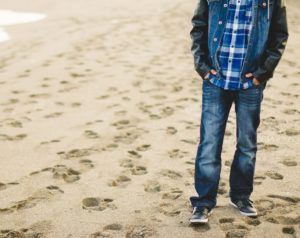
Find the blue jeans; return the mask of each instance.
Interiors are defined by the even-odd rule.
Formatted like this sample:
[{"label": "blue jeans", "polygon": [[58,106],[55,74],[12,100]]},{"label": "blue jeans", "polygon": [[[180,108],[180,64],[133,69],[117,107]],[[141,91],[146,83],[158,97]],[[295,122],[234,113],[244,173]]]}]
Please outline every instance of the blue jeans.
[{"label": "blue jeans", "polygon": [[202,91],[202,108],[200,132],[200,141],[198,147],[195,163],[195,176],[194,174],[195,188],[198,196],[191,196],[190,200],[193,207],[200,206],[205,206],[211,208],[216,207],[216,200],[220,177],[221,167],[221,154],[225,130],[228,117],[232,103],[234,102],[236,115],[236,133],[237,141],[236,148],[230,172],[230,197],[235,199],[240,198],[249,198],[253,190],[253,181],[255,166],[257,146],[257,131],[260,121],[260,115],[261,103],[263,99],[263,90],[265,89],[266,83],[257,86],[254,85],[247,89],[235,90],[225,90],[216,86],[207,80],[203,80]]}]

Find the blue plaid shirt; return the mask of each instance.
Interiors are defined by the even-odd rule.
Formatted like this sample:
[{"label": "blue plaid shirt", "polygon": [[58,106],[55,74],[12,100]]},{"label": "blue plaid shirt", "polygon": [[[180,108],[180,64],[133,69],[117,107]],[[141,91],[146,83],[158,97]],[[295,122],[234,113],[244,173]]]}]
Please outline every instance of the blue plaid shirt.
[{"label": "blue plaid shirt", "polygon": [[243,62],[245,57],[249,38],[252,25],[252,0],[230,0],[228,5],[229,9],[228,16],[223,36],[221,42],[219,50],[217,55],[221,71],[222,79],[217,79],[213,74],[209,74],[209,81],[219,87],[224,89],[235,90],[244,89],[248,88],[253,85],[252,78],[243,83],[240,82],[239,75],[242,69]]}]

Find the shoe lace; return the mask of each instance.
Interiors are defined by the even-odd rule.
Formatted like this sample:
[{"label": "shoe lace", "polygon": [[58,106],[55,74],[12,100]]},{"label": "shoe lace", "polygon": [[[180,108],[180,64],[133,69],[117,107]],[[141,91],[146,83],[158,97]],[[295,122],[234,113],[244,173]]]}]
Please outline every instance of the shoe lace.
[{"label": "shoe lace", "polygon": [[240,207],[247,207],[248,206],[253,207],[253,201],[248,198],[244,198],[246,199],[242,199],[238,201],[237,205]]},{"label": "shoe lace", "polygon": [[205,213],[205,214],[209,212],[209,209],[205,207],[200,207],[202,208],[198,207],[194,207],[193,209],[193,213],[200,212]]}]

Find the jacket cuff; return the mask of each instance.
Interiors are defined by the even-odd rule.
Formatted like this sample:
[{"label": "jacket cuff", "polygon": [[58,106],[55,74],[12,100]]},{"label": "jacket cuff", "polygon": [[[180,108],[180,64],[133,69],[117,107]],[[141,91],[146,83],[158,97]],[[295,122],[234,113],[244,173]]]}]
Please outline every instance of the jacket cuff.
[{"label": "jacket cuff", "polygon": [[195,66],[196,70],[202,79],[204,80],[204,78],[206,75],[206,74],[210,72],[211,68],[205,63],[202,63],[200,67],[196,67]]},{"label": "jacket cuff", "polygon": [[271,78],[273,77],[273,75],[272,71],[269,71],[263,67],[259,67],[257,70],[252,73],[252,74],[254,77],[255,78],[261,83],[263,83],[267,81]]}]

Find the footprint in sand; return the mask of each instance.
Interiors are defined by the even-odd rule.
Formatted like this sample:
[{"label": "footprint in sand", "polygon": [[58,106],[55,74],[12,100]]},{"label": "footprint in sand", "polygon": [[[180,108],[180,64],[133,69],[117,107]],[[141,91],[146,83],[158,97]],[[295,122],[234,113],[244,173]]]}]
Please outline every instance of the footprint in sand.
[{"label": "footprint in sand", "polygon": [[45,235],[43,233],[39,232],[32,232],[26,228],[22,228],[18,230],[12,230],[8,229],[4,230],[0,230],[0,238],[10,238],[27,237],[45,237]]},{"label": "footprint in sand", "polygon": [[284,176],[274,171],[267,171],[266,173],[266,177],[267,176],[272,179],[277,180],[281,180],[285,177]]},{"label": "footprint in sand", "polygon": [[144,185],[144,191],[151,193],[156,193],[161,191],[162,190],[162,186],[158,181],[154,180],[148,180]]},{"label": "footprint in sand", "polygon": [[5,134],[0,134],[0,141],[18,141],[22,140],[28,136],[25,134],[19,134],[14,136],[10,136]]},{"label": "footprint in sand", "polygon": [[0,182],[0,190],[3,190],[7,188],[7,185],[4,183]]},{"label": "footprint in sand", "polygon": [[118,223],[113,223],[111,224],[105,225],[103,228],[103,230],[105,230],[118,231],[123,229],[123,225]]},{"label": "footprint in sand", "polygon": [[172,179],[177,179],[182,177],[181,173],[176,171],[167,169],[164,169],[162,170],[158,173],[164,176],[168,177]]},{"label": "footprint in sand", "polygon": [[51,85],[43,83],[43,84],[38,85],[42,88],[47,88],[51,86]]},{"label": "footprint in sand", "polygon": [[114,151],[120,146],[116,143],[112,143],[108,144],[106,146],[102,147],[102,151]]},{"label": "footprint in sand", "polygon": [[142,175],[147,174],[147,168],[144,166],[139,165],[135,165],[134,167],[130,169],[133,176],[134,175]]},{"label": "footprint in sand", "polygon": [[128,151],[129,156],[133,158],[140,158],[143,156],[141,154],[134,150],[129,150],[131,151]]},{"label": "footprint in sand", "polygon": [[69,75],[74,78],[86,77],[85,76],[87,75],[80,73],[74,72],[70,72]]},{"label": "footprint in sand", "polygon": [[113,223],[111,224],[106,225],[103,227],[103,231],[98,231],[91,234],[90,235],[89,237],[91,238],[106,237],[113,237],[117,235],[112,233],[118,231],[119,231],[123,229],[123,225],[118,223]]},{"label": "footprint in sand", "polygon": [[162,118],[162,117],[156,114],[150,114],[149,116],[151,120],[157,120]]},{"label": "footprint in sand", "polygon": [[129,176],[123,175],[119,175],[116,179],[108,181],[108,186],[119,187],[123,187],[123,188],[127,186],[131,181],[131,178],[127,177]]},{"label": "footprint in sand", "polygon": [[96,139],[100,137],[97,132],[90,130],[85,130],[84,133],[85,137],[89,138],[90,139]]},{"label": "footprint in sand", "polygon": [[[192,178],[193,176],[194,178],[195,170],[194,168],[188,168],[187,167],[186,172],[189,176],[190,177]],[[185,163],[187,163],[186,161]]]},{"label": "footprint in sand", "polygon": [[225,238],[242,238],[246,236],[248,232],[246,229],[235,229],[228,231],[226,234]]},{"label": "footprint in sand", "polygon": [[148,144],[143,144],[145,145],[138,146],[136,149],[136,150],[141,152],[146,151],[152,146]]},{"label": "footprint in sand", "polygon": [[[69,92],[78,88],[79,87],[73,86],[68,86],[70,87],[66,87],[57,91],[57,92],[62,93]],[[64,84],[68,81],[63,81],[60,83],[64,82]]]},{"label": "footprint in sand", "polygon": [[136,129],[134,130],[128,131],[114,137],[114,142],[117,143],[119,142],[125,144],[130,144],[132,143],[137,139],[143,134],[149,132],[143,129]]},{"label": "footprint in sand", "polygon": [[97,100],[101,100],[106,99],[110,97],[110,95],[99,95],[101,96],[97,96],[96,99]]},{"label": "footprint in sand", "polygon": [[224,165],[228,167],[231,167],[232,161],[230,160],[225,160]]},{"label": "footprint in sand", "polygon": [[20,121],[15,120],[11,118],[8,118],[4,120],[1,122],[5,122],[5,125],[10,126],[16,128],[23,128],[22,122]]},{"label": "footprint in sand", "polygon": [[198,144],[198,140],[194,140],[182,139],[181,141],[185,143],[193,145],[197,145]]},{"label": "footprint in sand", "polygon": [[93,125],[94,124],[103,122],[103,120],[96,120],[94,121],[84,123],[87,125]]},{"label": "footprint in sand", "polygon": [[266,199],[259,199],[261,200],[256,200],[255,203],[258,211],[261,216],[265,215],[269,212],[275,208],[275,203],[273,201]]},{"label": "footprint in sand", "polygon": [[59,139],[54,139],[50,141],[44,141],[40,142],[41,145],[48,144],[61,142],[60,141]]},{"label": "footprint in sand", "polygon": [[72,102],[70,106],[74,108],[80,107],[82,104],[81,102]]},{"label": "footprint in sand", "polygon": [[38,94],[30,94],[29,97],[32,98],[44,98],[45,99],[51,97],[51,95],[47,93],[40,93]]},{"label": "footprint in sand", "polygon": [[233,223],[234,222],[234,218],[227,217],[225,218],[220,218],[219,221],[220,224],[229,223]]},{"label": "footprint in sand", "polygon": [[225,217],[227,218],[221,218],[219,219],[220,227],[223,231],[226,231],[234,229],[235,227],[233,223],[234,223],[235,219],[230,217]]},{"label": "footprint in sand", "polygon": [[290,226],[288,227],[283,227],[282,229],[282,233],[291,235],[295,235],[296,231],[295,231],[294,227]]},{"label": "footprint in sand", "polygon": [[181,149],[174,149],[169,151],[168,150],[168,154],[170,158],[179,159],[186,157],[187,154],[188,156],[189,152],[180,150]]},{"label": "footprint in sand", "polygon": [[174,109],[168,106],[166,107],[165,107],[161,109],[160,110],[160,114],[162,117],[166,117],[170,116],[174,113]]},{"label": "footprint in sand", "polygon": [[148,109],[152,108],[152,105],[148,105],[143,102],[141,102],[136,105],[139,110],[144,114],[149,114],[147,115],[151,114],[151,111]]},{"label": "footprint in sand", "polygon": [[153,237],[157,236],[157,232],[153,229],[155,228],[144,226],[146,225],[137,225],[139,226],[134,225],[131,225],[127,226],[126,238],[142,238]]},{"label": "footprint in sand", "polygon": [[173,127],[167,127],[166,129],[166,133],[170,135],[173,135],[177,133],[177,129]]},{"label": "footprint in sand", "polygon": [[260,220],[256,218],[247,218],[246,221],[247,224],[253,226],[257,226],[261,224]]},{"label": "footprint in sand", "polygon": [[257,143],[258,149],[260,150],[275,151],[280,147],[274,144],[266,144],[262,142],[258,142],[260,143]]},{"label": "footprint in sand", "polygon": [[297,109],[286,109],[282,112],[285,114],[289,115],[293,115],[300,114],[300,110],[299,112]]},{"label": "footprint in sand", "polygon": [[105,237],[112,237],[112,235],[107,231],[98,231],[96,232],[95,232],[89,235],[90,238],[94,238]]},{"label": "footprint in sand", "polygon": [[65,159],[78,158],[91,155],[93,153],[98,152],[98,150],[93,148],[85,148],[81,149],[73,149],[67,152],[63,151],[57,152],[57,153],[61,158]]},{"label": "footprint in sand", "polygon": [[60,116],[64,113],[62,112],[53,112],[55,113],[51,113],[44,116],[46,118],[55,118]]},{"label": "footprint in sand", "polygon": [[299,225],[300,221],[300,216],[297,216],[293,215],[295,216],[285,214],[284,216],[278,216],[274,218],[281,224],[286,225]]},{"label": "footprint in sand", "polygon": [[265,176],[255,176],[254,179],[254,185],[261,185],[263,180],[267,179],[266,178]]},{"label": "footprint in sand", "polygon": [[82,200],[82,208],[88,210],[102,211],[108,208],[114,209],[118,208],[112,203],[113,201],[113,199],[109,198],[91,197],[87,197]]},{"label": "footprint in sand", "polygon": [[288,136],[298,136],[300,133],[300,131],[296,129],[291,128],[289,129],[288,129],[284,131],[279,133],[280,134],[284,134]]},{"label": "footprint in sand", "polygon": [[159,205],[159,212],[162,213],[167,216],[171,216],[171,217],[179,215],[181,213],[182,205],[172,203],[162,202]]},{"label": "footprint in sand", "polygon": [[219,219],[220,226],[223,231],[227,232],[225,237],[235,238],[239,237],[243,237],[248,233],[249,229],[249,228],[247,225],[236,222],[235,223],[235,219],[231,217],[224,217]]},{"label": "footprint in sand", "polygon": [[121,110],[114,112],[114,115],[119,116],[124,116],[128,113],[127,112],[126,110]]},{"label": "footprint in sand", "polygon": [[122,159],[119,163],[120,166],[126,168],[130,168],[134,167],[134,163],[132,159]]},{"label": "footprint in sand", "polygon": [[62,179],[66,182],[68,183],[72,183],[80,179],[80,175],[79,177],[80,172],[77,171],[64,165],[56,165],[52,168],[53,178],[58,179]]},{"label": "footprint in sand", "polygon": [[130,126],[130,121],[125,119],[121,120],[120,120],[111,124],[113,126],[117,128],[118,130],[123,129],[129,126]]},{"label": "footprint in sand", "polygon": [[94,167],[94,165],[92,161],[88,159],[81,159],[79,162],[79,163],[81,166],[83,170],[88,170]]},{"label": "footprint in sand", "polygon": [[226,183],[224,182],[220,182],[218,190],[218,194],[222,195],[227,194]]},{"label": "footprint in sand", "polygon": [[136,80],[132,82],[132,85],[135,87],[140,87],[142,85],[143,81],[139,80]]},{"label": "footprint in sand", "polygon": [[290,167],[297,166],[297,162],[292,158],[287,158],[283,159],[280,163],[281,163],[286,166]]},{"label": "footprint in sand", "polygon": [[268,222],[275,224],[279,224],[279,223],[273,216],[273,214],[271,217],[267,217],[266,220]]},{"label": "footprint in sand", "polygon": [[268,196],[268,197],[273,198],[279,199],[287,202],[291,204],[296,204],[300,202],[300,198],[298,197],[285,196],[279,195],[271,194],[269,195]]},{"label": "footprint in sand", "polygon": [[63,193],[65,192],[58,187],[59,186],[50,185],[46,187],[48,190],[58,191],[62,193]]},{"label": "footprint in sand", "polygon": [[17,185],[20,183],[16,182],[10,182],[5,184],[5,183],[0,182],[0,191],[3,190],[7,189],[9,186],[13,185]]},{"label": "footprint in sand", "polygon": [[23,200],[18,200],[20,201],[13,202],[13,205],[7,208],[0,208],[0,213],[12,213],[12,212],[21,210],[31,208],[37,205],[40,201],[44,200],[48,200],[64,192],[58,187],[56,186],[48,186],[48,187],[37,190],[30,196]]},{"label": "footprint in sand", "polygon": [[183,191],[177,188],[171,188],[171,190],[162,194],[162,199],[166,199],[175,200],[182,196],[183,192]]}]

